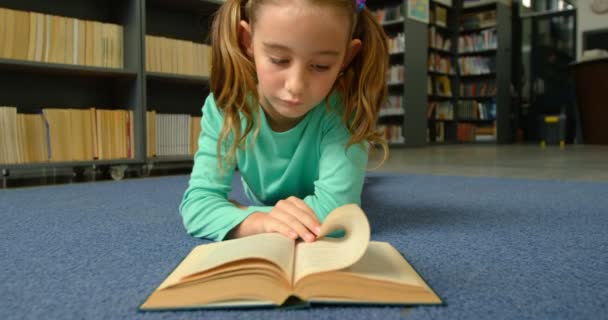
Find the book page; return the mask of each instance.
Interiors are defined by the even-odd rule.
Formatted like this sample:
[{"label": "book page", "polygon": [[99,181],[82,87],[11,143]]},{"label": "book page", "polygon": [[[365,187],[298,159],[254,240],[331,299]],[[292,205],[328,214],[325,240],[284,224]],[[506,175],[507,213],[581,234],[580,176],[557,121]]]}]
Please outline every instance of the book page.
[{"label": "book page", "polygon": [[180,282],[181,279],[231,262],[248,259],[261,259],[269,261],[275,264],[283,271],[288,282],[292,277],[294,249],[295,241],[277,233],[265,233],[242,238],[207,244],[195,247],[190,253],[166,280],[161,284],[160,288],[164,288]]},{"label": "book page", "polygon": [[[370,227],[366,216],[359,206],[353,204],[349,204],[338,208],[331,212],[322,224],[319,240],[310,243],[300,242],[296,245],[295,254],[295,267],[293,284],[305,276],[315,273],[331,271],[347,268],[352,265],[360,259],[366,251],[370,238]],[[345,232],[345,236],[341,238],[330,238],[324,237],[334,231],[342,228]]]},{"label": "book page", "polygon": [[312,274],[300,280],[294,290],[298,297],[307,301],[342,303],[346,302],[354,303],[411,304],[432,304],[441,303],[441,300],[425,282],[422,278],[399,252],[387,242],[379,242],[371,241],[363,257],[351,266],[337,271]]},{"label": "book page", "polygon": [[413,268],[401,255],[393,246],[386,242],[381,242],[371,241],[366,252],[361,259],[351,266],[339,272],[355,274],[359,276],[372,279],[389,281],[394,283],[398,283],[416,286],[426,286],[423,280]]}]

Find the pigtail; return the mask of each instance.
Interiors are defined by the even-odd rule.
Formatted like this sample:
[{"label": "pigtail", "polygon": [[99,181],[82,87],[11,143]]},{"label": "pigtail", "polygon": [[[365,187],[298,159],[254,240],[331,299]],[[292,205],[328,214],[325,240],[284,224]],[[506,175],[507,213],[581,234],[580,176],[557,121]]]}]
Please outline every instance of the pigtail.
[{"label": "pigtail", "polygon": [[[210,85],[217,106],[224,113],[224,122],[218,139],[217,150],[218,162],[222,170],[221,150],[227,151],[226,160],[231,166],[235,161],[236,149],[243,144],[249,132],[253,130],[255,117],[259,116],[258,108],[250,108],[248,104],[257,105],[257,93],[255,79],[255,68],[253,63],[245,54],[241,46],[239,38],[239,25],[241,20],[247,21],[244,4],[248,1],[234,0],[227,0],[217,12],[212,25],[212,57]],[[246,124],[244,132],[242,132],[242,122],[241,115],[245,118]]]},{"label": "pigtail", "polygon": [[375,145],[381,145],[384,151],[384,160],[388,158],[388,146],[383,136],[375,130],[381,106],[385,103],[387,95],[386,74],[389,64],[389,58],[387,38],[381,25],[377,22],[376,17],[366,7],[357,14],[352,38],[362,40],[362,46],[360,51],[336,83],[336,88],[341,95],[345,108],[343,118],[352,136],[347,146],[365,141],[369,142]]}]

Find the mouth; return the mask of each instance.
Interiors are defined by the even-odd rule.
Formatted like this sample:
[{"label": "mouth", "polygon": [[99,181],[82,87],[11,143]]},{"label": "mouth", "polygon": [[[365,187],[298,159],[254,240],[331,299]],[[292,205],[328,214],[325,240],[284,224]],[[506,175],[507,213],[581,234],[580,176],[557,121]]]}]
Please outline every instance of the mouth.
[{"label": "mouth", "polygon": [[281,99],[281,102],[287,106],[292,107],[296,107],[302,104],[302,101],[298,100],[285,100]]}]

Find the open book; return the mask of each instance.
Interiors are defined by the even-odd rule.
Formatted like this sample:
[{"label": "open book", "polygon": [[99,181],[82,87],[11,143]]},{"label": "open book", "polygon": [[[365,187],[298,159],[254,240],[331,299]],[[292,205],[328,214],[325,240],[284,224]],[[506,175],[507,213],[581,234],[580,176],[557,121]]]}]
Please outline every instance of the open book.
[{"label": "open book", "polygon": [[[309,243],[293,240],[276,233],[263,234],[196,246],[140,307],[140,310],[188,309],[195,308],[277,306],[294,303],[410,304],[442,304],[440,299],[397,250],[388,243],[370,241],[370,227],[364,212],[356,205],[350,204],[338,208],[329,214],[321,227],[321,232],[317,241]],[[324,237],[336,230],[344,230],[345,234],[342,238]]]}]

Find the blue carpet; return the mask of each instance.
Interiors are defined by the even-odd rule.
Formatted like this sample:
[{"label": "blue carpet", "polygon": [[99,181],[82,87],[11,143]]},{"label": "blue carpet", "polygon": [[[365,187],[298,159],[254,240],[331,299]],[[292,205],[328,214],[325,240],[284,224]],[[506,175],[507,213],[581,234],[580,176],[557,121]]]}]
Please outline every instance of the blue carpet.
[{"label": "blue carpet", "polygon": [[[189,237],[183,229],[177,207],[187,183],[188,176],[179,176],[5,190],[0,193],[0,319],[255,319],[259,318],[304,319],[479,319],[599,319],[608,314],[608,184],[510,179],[375,174],[367,177],[362,204],[372,224],[372,239],[390,242],[402,252],[447,304],[439,307],[319,307],[305,310],[191,311],[184,312],[138,313],[137,308],[186,254],[201,241]],[[242,188],[236,186],[233,198],[243,200]]]}]

